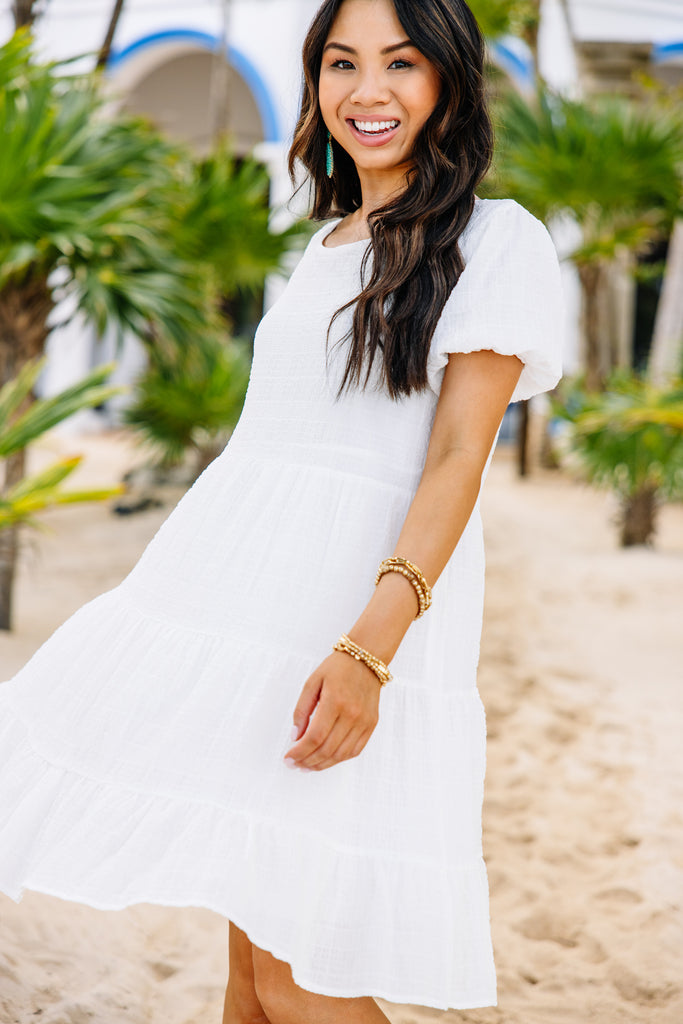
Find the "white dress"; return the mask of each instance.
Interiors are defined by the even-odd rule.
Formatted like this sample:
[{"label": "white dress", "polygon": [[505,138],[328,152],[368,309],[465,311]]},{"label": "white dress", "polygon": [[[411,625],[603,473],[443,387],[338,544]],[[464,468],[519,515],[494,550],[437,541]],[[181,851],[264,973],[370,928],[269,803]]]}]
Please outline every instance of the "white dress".
[{"label": "white dress", "polygon": [[[445,1009],[492,1005],[496,997],[481,826],[486,720],[475,683],[482,615],[484,556],[478,503],[451,559],[434,588],[431,611],[412,624],[391,665],[394,678],[381,692],[379,723],[362,755],[319,773],[292,771],[282,761],[291,742],[292,712],[304,682],[362,611],[373,592],[376,565],[393,550],[420,476],[448,352],[490,349],[519,355],[525,364],[514,398],[524,398],[554,386],[560,375],[558,332],[559,276],[555,250],[544,227],[513,201],[478,201],[462,242],[467,267],[444,308],[429,359],[430,390],[396,402],[371,389],[334,399],[345,356],[337,348],[325,366],[325,333],[333,312],[358,293],[365,241],[327,249],[322,243],[333,222],[313,236],[284,293],[259,326],[245,409],[228,445],[178,504],[126,580],[75,613],[0,692],[0,889],[18,901],[25,887],[109,910],[140,902],[211,908],[236,922],[256,944],[288,962],[300,987],[331,996],[372,996]],[[350,314],[336,326],[332,342],[347,330]]]}]

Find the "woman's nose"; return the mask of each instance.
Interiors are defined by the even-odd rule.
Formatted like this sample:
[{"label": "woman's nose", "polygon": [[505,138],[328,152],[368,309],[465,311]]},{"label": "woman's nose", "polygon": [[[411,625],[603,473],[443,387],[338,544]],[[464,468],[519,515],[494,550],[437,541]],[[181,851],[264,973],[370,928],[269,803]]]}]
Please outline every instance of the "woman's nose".
[{"label": "woman's nose", "polygon": [[390,99],[390,91],[386,82],[381,75],[373,72],[365,72],[356,79],[349,101],[367,108],[379,103],[387,103]]}]

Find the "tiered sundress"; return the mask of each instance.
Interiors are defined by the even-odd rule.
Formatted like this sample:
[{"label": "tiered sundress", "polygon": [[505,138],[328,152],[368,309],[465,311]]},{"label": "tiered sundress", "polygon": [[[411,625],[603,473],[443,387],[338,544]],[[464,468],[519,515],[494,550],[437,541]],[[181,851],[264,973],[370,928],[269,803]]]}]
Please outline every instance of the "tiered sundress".
[{"label": "tiered sundress", "polygon": [[[77,611],[14,678],[0,686],[0,888],[18,901],[25,887],[106,909],[140,902],[211,908],[236,922],[255,943],[290,963],[295,981],[308,990],[333,996],[372,996],[441,1008],[492,1005],[496,994],[481,827],[486,722],[476,683],[484,584],[484,555],[479,503],[433,592],[430,612],[412,624],[391,666],[394,678],[381,692],[379,723],[362,755],[321,772],[302,773],[285,767],[293,710],[304,682],[358,616],[373,593],[375,567],[392,551],[420,478],[447,354],[487,348],[521,357],[525,365],[514,398],[522,399],[555,386],[560,374],[558,258],[544,226],[514,202],[478,200],[462,241],[467,268],[446,304],[431,347],[428,391],[397,401],[372,388],[334,398],[346,354],[333,346],[326,364],[326,331],[333,312],[358,293],[365,241],[329,248],[322,243],[337,222],[327,224],[312,238],[284,293],[259,325],[246,404],[227,447],[184,496],[124,582]],[[350,312],[335,325],[330,346],[348,329]]]}]

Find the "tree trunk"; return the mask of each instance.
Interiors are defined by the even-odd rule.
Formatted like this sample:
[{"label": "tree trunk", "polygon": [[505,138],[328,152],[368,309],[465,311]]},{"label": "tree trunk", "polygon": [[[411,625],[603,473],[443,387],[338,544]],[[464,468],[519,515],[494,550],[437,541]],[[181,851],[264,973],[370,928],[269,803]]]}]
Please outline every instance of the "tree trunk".
[{"label": "tree trunk", "polygon": [[[605,381],[611,367],[609,351],[605,351],[605,342],[602,304],[604,281],[603,268],[597,263],[578,264],[577,269],[582,289],[582,322],[584,345],[584,359],[586,388],[590,391],[604,391]],[[609,350],[609,338],[606,346]]]},{"label": "tree trunk", "polygon": [[[48,333],[46,321],[53,307],[53,300],[44,275],[36,271],[28,274],[22,283],[8,283],[0,292],[0,387],[10,381],[29,360],[42,354]],[[0,530],[0,629],[7,630],[11,628],[12,610],[12,595],[19,540],[17,526]],[[25,454],[22,450],[4,461],[2,486],[0,493],[22,480],[25,472]]]},{"label": "tree trunk", "polygon": [[676,221],[670,241],[663,284],[658,304],[651,348],[648,365],[648,375],[652,384],[659,387],[663,386],[669,377],[678,375],[683,376],[683,217]]},{"label": "tree trunk", "polygon": [[545,469],[552,470],[556,470],[560,468],[560,461],[553,440],[551,430],[552,416],[545,416],[541,436],[541,443],[539,457],[541,466]]},{"label": "tree trunk", "polygon": [[517,469],[519,477],[526,477],[528,474],[528,446],[529,424],[529,404],[528,400],[524,400],[519,403],[519,417],[517,435]]},{"label": "tree trunk", "polygon": [[11,9],[16,29],[27,27],[30,28],[42,12],[37,9],[39,5],[39,0],[13,0]]},{"label": "tree trunk", "polygon": [[112,45],[116,31],[124,5],[125,0],[115,0],[115,1],[106,35],[98,55],[96,66],[97,71],[102,70],[106,67],[110,57]]},{"label": "tree trunk", "polygon": [[28,274],[24,280],[18,283],[10,282],[0,289],[0,387],[14,378],[20,369],[30,360],[42,355],[49,331],[46,325],[46,321],[54,306],[51,292],[45,275],[36,271]]},{"label": "tree trunk", "polygon": [[625,547],[637,545],[646,545],[651,543],[655,534],[657,505],[657,492],[655,487],[649,486],[643,486],[633,494],[624,498],[622,502],[621,517],[621,546]]},{"label": "tree trunk", "polygon": [[[16,525],[0,530],[0,630],[8,630],[12,629],[12,618],[13,588],[19,545],[19,529]],[[18,483],[23,477],[25,473],[25,452],[21,451],[6,459],[4,463],[4,472],[3,489],[7,489]]]}]

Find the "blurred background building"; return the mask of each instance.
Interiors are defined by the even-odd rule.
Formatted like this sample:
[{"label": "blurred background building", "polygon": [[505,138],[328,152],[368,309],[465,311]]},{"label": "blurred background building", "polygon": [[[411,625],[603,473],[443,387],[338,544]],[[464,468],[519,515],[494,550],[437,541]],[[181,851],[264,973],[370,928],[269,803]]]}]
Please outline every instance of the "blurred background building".
[{"label": "blurred background building", "polygon": [[[213,138],[228,129],[238,153],[253,152],[269,169],[274,226],[282,225],[303,212],[303,197],[292,207],[286,160],[300,97],[300,52],[304,34],[320,0],[126,0],[118,23],[106,74],[115,100],[133,112],[144,114],[172,136],[187,141],[199,151],[207,151]],[[538,67],[550,86],[576,94],[599,91],[637,92],[636,71],[672,86],[683,82],[683,0],[543,0]],[[91,67],[104,38],[115,0],[44,0],[35,32],[41,54],[50,58],[72,58],[82,54],[81,66]],[[51,393],[82,375],[94,363],[110,354],[77,319],[54,333],[49,344],[50,361],[43,388]],[[522,93],[533,87],[532,61],[523,41],[510,37],[491,45],[491,58]],[[567,369],[576,369],[579,347],[579,292],[572,266],[564,269],[567,299]],[[636,284],[625,279],[614,282],[623,310],[624,344],[630,345],[638,320]],[[142,364],[142,351],[132,341],[120,357],[119,379],[129,381]],[[0,0],[0,40],[10,37],[14,26],[10,0]],[[283,284],[277,278],[266,286],[265,306],[272,304]],[[572,244],[571,231],[556,238],[560,249]]]}]

